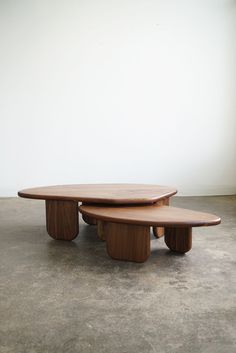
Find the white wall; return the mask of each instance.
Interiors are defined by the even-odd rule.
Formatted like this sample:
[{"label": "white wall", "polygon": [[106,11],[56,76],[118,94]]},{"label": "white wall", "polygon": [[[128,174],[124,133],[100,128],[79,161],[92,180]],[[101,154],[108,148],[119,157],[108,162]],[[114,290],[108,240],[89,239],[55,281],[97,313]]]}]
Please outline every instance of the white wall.
[{"label": "white wall", "polygon": [[13,196],[19,188],[50,184],[104,182],[135,182],[165,184],[176,186],[181,194],[230,194],[236,191],[236,0],[56,0],[0,0],[0,196]]}]

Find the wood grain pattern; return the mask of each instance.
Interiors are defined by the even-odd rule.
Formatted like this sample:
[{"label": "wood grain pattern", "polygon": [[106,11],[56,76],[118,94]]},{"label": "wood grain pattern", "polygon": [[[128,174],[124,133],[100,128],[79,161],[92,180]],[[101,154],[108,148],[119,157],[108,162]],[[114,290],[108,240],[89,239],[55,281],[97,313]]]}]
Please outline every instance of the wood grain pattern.
[{"label": "wood grain pattern", "polygon": [[156,238],[160,238],[164,236],[164,229],[166,228],[162,227],[152,227],[153,233],[153,234]]},{"label": "wood grain pattern", "polygon": [[[164,236],[164,232],[165,228],[163,227],[153,227],[153,233],[156,238],[162,238],[160,237]],[[160,201],[155,204],[157,205],[164,205],[169,206],[169,198],[164,198],[166,199],[160,200]]]},{"label": "wood grain pattern", "polygon": [[99,238],[103,241],[105,241],[106,240],[105,235],[105,228],[107,223],[100,220],[98,221],[97,222],[97,231]]},{"label": "wood grain pattern", "polygon": [[95,225],[97,224],[97,220],[96,219],[86,215],[82,213],[82,218],[86,224],[87,223],[89,225]]},{"label": "wood grain pattern", "polygon": [[147,226],[137,226],[124,224],[112,223],[107,222],[105,229],[106,234],[105,235],[106,239],[107,251],[110,257],[120,260],[138,262],[140,263],[146,261],[150,255],[150,228]]},{"label": "wood grain pattern", "polygon": [[176,194],[177,190],[172,187],[156,185],[138,184],[80,184],[76,185],[59,185],[27,189],[17,192],[20,197],[36,199],[53,200],[71,200],[79,202],[105,203],[112,204],[143,204],[152,203],[166,197],[169,197]]},{"label": "wood grain pattern", "polygon": [[48,234],[53,238],[59,240],[73,240],[77,236],[79,232],[78,213],[78,203],[71,201],[64,201],[46,200],[46,225]]},{"label": "wood grain pattern", "polygon": [[128,224],[143,225],[166,227],[170,227],[207,226],[219,224],[221,221],[219,217],[211,214],[194,211],[190,210],[168,206],[158,206],[154,205],[136,206],[122,206],[124,207],[116,206],[105,207],[99,206],[80,206],[81,213],[82,212],[97,219],[109,222],[122,223]]},{"label": "wood grain pattern", "polygon": [[188,227],[184,228],[165,228],[165,242],[169,249],[173,251],[181,253],[185,253],[192,249],[192,229],[191,227],[187,228]]}]

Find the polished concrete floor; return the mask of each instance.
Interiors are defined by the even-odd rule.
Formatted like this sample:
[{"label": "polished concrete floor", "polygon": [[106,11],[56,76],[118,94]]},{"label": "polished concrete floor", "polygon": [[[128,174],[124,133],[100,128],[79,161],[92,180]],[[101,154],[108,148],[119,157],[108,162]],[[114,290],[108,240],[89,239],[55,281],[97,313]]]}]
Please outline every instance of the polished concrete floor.
[{"label": "polished concrete floor", "polygon": [[104,243],[97,238],[95,227],[85,225],[81,219],[79,236],[72,242],[55,241],[48,236],[45,229],[44,202],[14,198],[0,199],[0,353],[92,353],[213,353],[236,353],[236,197],[192,197],[185,198],[175,197],[172,204],[179,206],[214,213],[222,217],[222,224],[214,227],[195,228],[193,232],[193,249],[185,255],[176,255],[167,249],[162,238],[158,240],[152,238],[152,255],[146,263],[139,264],[116,261],[107,256]]}]

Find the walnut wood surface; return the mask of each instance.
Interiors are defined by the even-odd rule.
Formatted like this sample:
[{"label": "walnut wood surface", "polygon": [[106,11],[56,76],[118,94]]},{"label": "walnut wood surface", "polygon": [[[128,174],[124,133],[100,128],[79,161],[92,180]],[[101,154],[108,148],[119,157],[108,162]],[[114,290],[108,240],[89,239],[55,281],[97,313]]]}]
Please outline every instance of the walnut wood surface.
[{"label": "walnut wood surface", "polygon": [[53,238],[59,240],[73,240],[77,235],[79,231],[78,214],[78,203],[71,201],[64,201],[46,200],[46,225],[48,234]]},{"label": "walnut wood surface", "polygon": [[89,225],[95,225],[97,224],[97,220],[93,218],[82,213],[82,218],[86,224],[87,223]]},{"label": "walnut wood surface", "polygon": [[105,241],[106,240],[105,235],[105,228],[107,223],[100,220],[98,220],[97,223],[97,231],[99,238],[103,241]]},{"label": "walnut wood surface", "polygon": [[[156,238],[160,238],[160,237],[164,236],[164,229],[166,228],[162,227],[153,227],[153,233]],[[164,205],[169,206],[169,198],[164,198],[166,199],[160,200],[160,201],[155,204],[157,205]]]},{"label": "walnut wood surface", "polygon": [[105,228],[105,235],[106,241],[107,251],[110,256],[115,259],[129,261],[138,262],[142,262],[146,261],[150,254],[150,228],[147,226],[140,226],[124,224],[114,223],[107,222]]},{"label": "walnut wood surface", "polygon": [[164,236],[164,232],[165,228],[163,227],[154,227],[152,228],[153,230],[153,234],[156,238],[160,238]]},{"label": "walnut wood surface", "polygon": [[192,228],[186,228],[188,227],[184,228],[165,228],[165,242],[169,249],[176,252],[185,253],[192,249]]},{"label": "walnut wood surface", "polygon": [[110,207],[93,206],[80,206],[81,212],[101,220],[118,223],[155,226],[172,227],[181,227],[185,226],[190,227],[215,225],[220,223],[220,218],[214,215],[185,209],[168,206],[144,205],[146,206],[126,206],[120,207],[116,206]]},{"label": "walnut wood surface", "polygon": [[18,192],[18,196],[26,198],[52,200],[70,200],[84,202],[86,202],[116,204],[140,204],[153,203],[163,198],[172,196],[178,191],[174,188],[166,186],[139,184],[79,184],[77,185],[65,185],[41,187],[22,190]]}]

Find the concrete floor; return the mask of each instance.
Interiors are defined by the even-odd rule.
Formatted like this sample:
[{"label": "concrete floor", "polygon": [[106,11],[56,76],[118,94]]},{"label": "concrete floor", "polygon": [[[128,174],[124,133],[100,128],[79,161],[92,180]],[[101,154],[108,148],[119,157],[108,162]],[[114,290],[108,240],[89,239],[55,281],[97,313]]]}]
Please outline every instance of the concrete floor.
[{"label": "concrete floor", "polygon": [[152,237],[152,255],[145,264],[136,264],[112,260],[107,256],[104,243],[97,238],[95,227],[85,225],[81,219],[80,234],[74,242],[55,241],[48,236],[45,229],[44,202],[14,198],[0,199],[0,353],[91,353],[134,353],[236,353],[236,271],[235,267],[236,239],[236,197],[193,197],[185,198],[175,197],[172,204],[183,207],[214,213],[222,217],[222,224],[214,227],[195,228],[193,232],[193,249],[185,255],[175,255],[166,248],[163,238],[157,240]]}]

